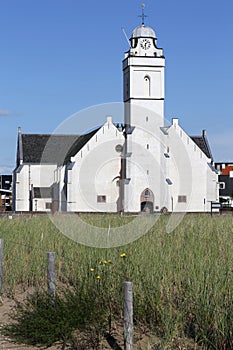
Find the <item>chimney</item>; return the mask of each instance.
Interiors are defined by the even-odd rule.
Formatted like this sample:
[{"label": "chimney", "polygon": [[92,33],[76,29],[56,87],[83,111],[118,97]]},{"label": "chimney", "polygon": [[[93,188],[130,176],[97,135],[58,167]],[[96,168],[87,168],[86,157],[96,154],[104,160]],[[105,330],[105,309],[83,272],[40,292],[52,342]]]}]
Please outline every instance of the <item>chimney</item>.
[{"label": "chimney", "polygon": [[179,119],[177,118],[172,118],[172,125],[174,126],[179,125]]},{"label": "chimney", "polygon": [[107,119],[107,123],[112,123],[112,117],[113,116],[109,115],[105,118]]}]

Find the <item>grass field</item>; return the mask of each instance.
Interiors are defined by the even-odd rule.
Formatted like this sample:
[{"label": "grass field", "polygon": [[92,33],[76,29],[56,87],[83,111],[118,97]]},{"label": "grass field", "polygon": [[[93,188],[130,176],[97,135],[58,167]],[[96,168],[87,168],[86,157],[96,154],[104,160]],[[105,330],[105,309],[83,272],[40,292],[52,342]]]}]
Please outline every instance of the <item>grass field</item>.
[{"label": "grass field", "polygon": [[[87,295],[98,295],[92,310],[105,310],[104,317],[112,322],[116,321],[122,317],[122,291],[124,279],[134,283],[134,312],[135,324],[161,339],[161,349],[179,349],[178,344],[184,339],[191,339],[193,344],[199,345],[204,349],[233,349],[233,216],[225,216],[186,215],[180,225],[171,233],[167,234],[165,228],[169,216],[164,215],[147,234],[136,241],[123,247],[104,249],[87,247],[74,242],[63,235],[54,227],[48,217],[1,219],[0,238],[4,238],[4,291],[12,296],[19,286],[26,289],[31,286],[42,288],[46,288],[46,251],[54,251],[57,255],[57,275],[58,285],[76,289]],[[83,216],[82,220],[105,226],[123,224],[126,219],[116,216]]]}]

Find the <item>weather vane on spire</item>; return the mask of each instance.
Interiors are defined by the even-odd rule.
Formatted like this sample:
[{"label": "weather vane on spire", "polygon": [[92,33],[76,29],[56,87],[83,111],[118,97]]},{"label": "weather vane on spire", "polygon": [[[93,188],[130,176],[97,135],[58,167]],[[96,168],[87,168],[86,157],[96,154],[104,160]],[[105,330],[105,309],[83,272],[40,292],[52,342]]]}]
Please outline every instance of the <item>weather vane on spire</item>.
[{"label": "weather vane on spire", "polygon": [[142,18],[142,25],[144,25],[145,17],[146,17],[148,16],[144,14],[145,5],[146,4],[142,3],[142,15],[138,16]]}]

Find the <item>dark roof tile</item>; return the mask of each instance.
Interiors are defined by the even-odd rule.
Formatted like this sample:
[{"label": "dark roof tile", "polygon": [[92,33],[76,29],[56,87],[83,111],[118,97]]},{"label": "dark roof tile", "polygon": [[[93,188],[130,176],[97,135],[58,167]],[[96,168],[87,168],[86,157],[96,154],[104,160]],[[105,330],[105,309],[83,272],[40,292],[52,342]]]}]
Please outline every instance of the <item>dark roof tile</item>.
[{"label": "dark roof tile", "polygon": [[190,136],[191,138],[196,144],[203,152],[207,157],[213,160],[212,154],[210,148],[208,141],[205,135],[201,135],[203,136]]},{"label": "dark roof tile", "polygon": [[57,164],[61,165],[68,161],[70,157],[78,153],[81,148],[86,144],[99,129],[96,129],[84,135],[63,135],[55,134],[57,135],[35,134],[22,134],[23,163],[38,163],[53,164]]}]

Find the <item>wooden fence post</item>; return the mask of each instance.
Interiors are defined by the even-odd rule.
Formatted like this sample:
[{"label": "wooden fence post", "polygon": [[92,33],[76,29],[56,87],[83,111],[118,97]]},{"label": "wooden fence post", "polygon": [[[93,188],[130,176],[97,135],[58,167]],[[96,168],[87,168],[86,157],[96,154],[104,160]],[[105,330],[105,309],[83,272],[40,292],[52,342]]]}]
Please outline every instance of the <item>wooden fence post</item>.
[{"label": "wooden fence post", "polygon": [[3,272],[4,266],[4,240],[0,238],[0,296],[2,295],[3,291],[3,280],[4,276],[3,278],[4,270]]},{"label": "wooden fence post", "polygon": [[124,350],[133,350],[133,283],[131,282],[125,281],[124,284]]},{"label": "wooden fence post", "polygon": [[50,296],[55,297],[56,291],[56,253],[54,252],[47,252],[47,277],[48,293]]}]

